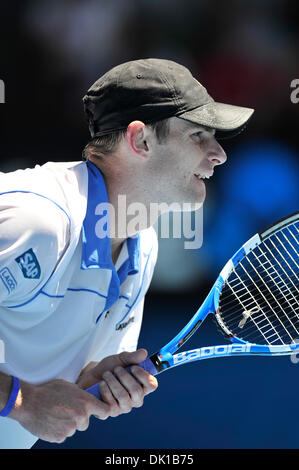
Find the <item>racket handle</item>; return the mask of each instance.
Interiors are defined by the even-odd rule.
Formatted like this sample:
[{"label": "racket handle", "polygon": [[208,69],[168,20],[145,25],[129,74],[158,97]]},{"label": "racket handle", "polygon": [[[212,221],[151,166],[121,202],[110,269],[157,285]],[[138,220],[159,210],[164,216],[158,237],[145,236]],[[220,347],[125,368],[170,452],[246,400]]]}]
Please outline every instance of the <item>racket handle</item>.
[{"label": "racket handle", "polygon": [[[148,372],[152,375],[157,375],[158,372],[150,358],[146,358],[145,360],[138,364],[138,366],[142,368]],[[99,390],[99,385],[98,383],[85,390],[87,392],[95,396],[96,398],[101,399],[100,393]],[[129,366],[125,368],[128,372],[132,372],[130,370],[131,366]]]}]

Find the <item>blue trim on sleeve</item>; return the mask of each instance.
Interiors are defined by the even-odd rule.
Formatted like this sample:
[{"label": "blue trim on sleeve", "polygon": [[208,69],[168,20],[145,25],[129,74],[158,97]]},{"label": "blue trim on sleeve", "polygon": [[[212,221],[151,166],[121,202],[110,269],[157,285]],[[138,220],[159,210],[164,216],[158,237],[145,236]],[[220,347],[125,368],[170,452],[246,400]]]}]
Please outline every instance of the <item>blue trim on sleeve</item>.
[{"label": "blue trim on sleeve", "polygon": [[107,298],[108,297],[94,290],[83,288],[67,288],[68,291],[79,292],[84,291],[82,292],[87,292],[95,294],[103,298]]},{"label": "blue trim on sleeve", "polygon": [[13,191],[9,191],[0,193],[0,195],[15,193],[24,193],[33,194],[43,198],[51,202],[55,205],[61,210],[62,210],[67,217],[69,222],[70,222],[70,217],[64,208],[62,207],[56,202],[46,196],[45,196],[41,194],[30,191],[24,190],[11,190]]},{"label": "blue trim on sleeve", "polygon": [[64,295],[52,295],[45,292],[44,291],[40,291],[40,293],[50,298],[64,298]]}]

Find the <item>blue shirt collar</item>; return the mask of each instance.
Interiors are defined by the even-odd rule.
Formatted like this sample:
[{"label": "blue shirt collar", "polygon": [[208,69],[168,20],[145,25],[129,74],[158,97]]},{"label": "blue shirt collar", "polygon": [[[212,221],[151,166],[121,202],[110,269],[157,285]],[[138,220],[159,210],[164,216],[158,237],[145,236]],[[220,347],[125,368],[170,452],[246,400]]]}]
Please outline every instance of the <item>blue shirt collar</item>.
[{"label": "blue shirt collar", "polygon": [[129,258],[128,274],[135,274],[139,272],[139,264],[140,242],[140,236],[138,233],[136,236],[128,238],[126,241]]},{"label": "blue shirt collar", "polygon": [[[86,216],[83,222],[82,231],[82,250],[81,269],[96,269],[103,268],[115,270],[111,255],[111,248],[110,239],[108,235],[109,221],[108,196],[104,179],[102,174],[98,168],[88,160],[86,163],[88,172],[88,192]],[[126,240],[129,259],[128,260],[126,274],[135,274],[139,272],[140,237],[139,234]],[[96,226],[103,217],[105,218],[103,222],[107,224],[107,236],[100,238],[96,235]],[[107,204],[107,211],[100,215],[96,214],[96,207],[101,203]]]}]

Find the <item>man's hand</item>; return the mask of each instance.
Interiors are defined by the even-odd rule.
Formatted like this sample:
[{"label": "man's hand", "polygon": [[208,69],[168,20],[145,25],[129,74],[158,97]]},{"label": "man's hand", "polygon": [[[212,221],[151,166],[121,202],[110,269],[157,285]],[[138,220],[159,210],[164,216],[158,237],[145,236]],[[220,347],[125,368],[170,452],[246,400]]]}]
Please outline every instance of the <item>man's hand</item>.
[{"label": "man's hand", "polygon": [[[102,420],[129,412],[134,407],[140,407],[143,403],[144,396],[154,391],[157,387],[157,379],[138,366],[132,365],[131,370],[132,374],[126,371],[125,367],[143,361],[147,355],[146,350],[142,349],[131,353],[125,352],[107,357],[94,367],[80,376],[76,385],[61,379],[52,380],[39,386],[20,381],[21,387],[14,408],[10,413],[9,418],[16,420],[26,429],[41,439],[51,442],[61,443],[68,437],[72,436],[77,430],[82,431],[88,429],[90,416],[93,415]],[[100,381],[101,401],[83,390]]]},{"label": "man's hand", "polygon": [[[82,374],[77,382],[80,387],[86,389],[98,382],[101,398],[104,402],[110,406],[110,416],[115,417],[121,414],[130,412],[132,408],[141,407],[145,396],[157,389],[158,383],[155,377],[136,365],[146,359],[147,355],[147,351],[142,349],[132,352],[125,352],[115,355],[109,356],[87,372]],[[132,364],[131,373],[124,369]]]},{"label": "man's hand", "polygon": [[41,385],[34,385],[21,381],[21,388],[17,398],[15,406],[9,417],[16,420],[26,429],[38,437],[46,441],[59,443],[63,442],[66,438],[72,436],[77,430],[83,431],[88,428],[90,415],[95,415],[100,419],[104,420],[110,415],[111,407],[83,390],[76,385],[60,379],[56,379]]}]

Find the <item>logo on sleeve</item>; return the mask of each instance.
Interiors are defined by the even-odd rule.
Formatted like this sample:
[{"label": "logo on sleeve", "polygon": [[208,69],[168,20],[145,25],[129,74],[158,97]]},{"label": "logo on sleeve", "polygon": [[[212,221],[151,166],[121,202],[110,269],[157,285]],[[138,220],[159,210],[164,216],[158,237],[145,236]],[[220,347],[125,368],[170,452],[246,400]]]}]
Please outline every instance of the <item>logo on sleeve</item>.
[{"label": "logo on sleeve", "polygon": [[7,290],[9,294],[13,292],[16,288],[17,286],[17,282],[14,277],[10,271],[8,267],[4,267],[4,268],[0,270],[0,279],[3,283]]},{"label": "logo on sleeve", "polygon": [[38,279],[40,278],[41,270],[37,258],[32,249],[30,249],[15,259],[19,266],[22,271],[23,275],[25,278],[34,279]]}]

